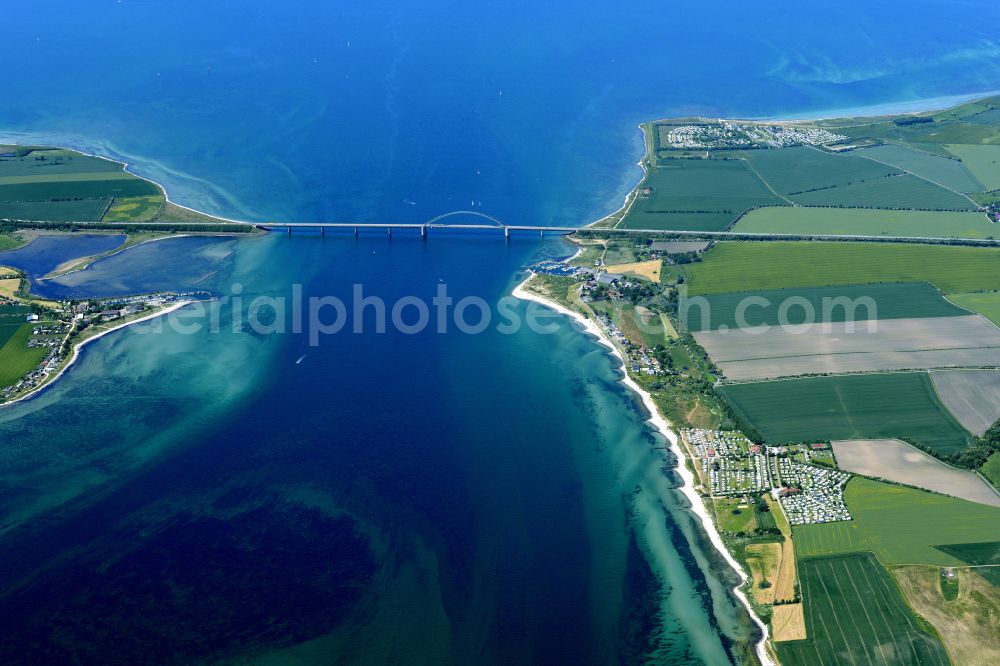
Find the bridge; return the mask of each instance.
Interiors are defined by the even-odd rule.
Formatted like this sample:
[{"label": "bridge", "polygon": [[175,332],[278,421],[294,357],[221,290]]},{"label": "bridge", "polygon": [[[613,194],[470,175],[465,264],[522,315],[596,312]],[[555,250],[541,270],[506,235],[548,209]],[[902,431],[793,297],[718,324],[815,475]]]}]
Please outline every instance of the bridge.
[{"label": "bridge", "polygon": [[285,229],[289,235],[295,229],[318,229],[323,236],[327,229],[344,229],[353,230],[354,235],[358,235],[359,231],[365,229],[384,229],[390,237],[394,229],[412,229],[420,231],[421,236],[426,237],[429,229],[470,230],[480,230],[503,231],[505,236],[509,238],[512,231],[536,231],[543,236],[547,231],[562,234],[570,234],[576,232],[577,228],[552,226],[520,225],[454,224],[410,223],[336,223],[302,222],[270,222],[268,223],[254,223],[255,227],[265,230]]},{"label": "bridge", "polygon": [[[422,237],[426,237],[429,229],[476,230],[503,231],[505,237],[509,238],[512,231],[537,231],[541,237],[547,232],[562,234],[574,233],[577,229],[569,227],[530,225],[509,225],[495,217],[478,211],[460,210],[441,214],[421,223],[344,223],[322,222],[280,222],[254,223],[255,227],[266,230],[283,229],[290,235],[294,229],[318,229],[323,236],[327,229],[337,230],[342,229],[353,230],[355,236],[363,229],[385,229],[389,236],[394,229],[410,229],[419,230]],[[442,220],[457,216],[472,216],[485,219],[486,223],[447,223]]]},{"label": "bridge", "polygon": [[[294,229],[317,230],[324,236],[327,229],[353,230],[356,237],[362,229],[384,229],[390,237],[394,229],[418,230],[425,239],[430,229],[440,229],[502,232],[507,239],[513,232],[538,232],[541,237],[548,233],[562,235],[595,233],[614,236],[652,236],[664,239],[672,238],[708,240],[865,242],[941,244],[998,247],[1000,239],[990,237],[983,239],[925,236],[896,236],[845,234],[778,233],[726,231],[703,231],[585,226],[579,227],[536,225],[510,225],[495,217],[479,211],[459,210],[441,214],[421,223],[359,222],[258,222],[227,220],[234,226],[240,225],[264,230],[285,229],[290,236]],[[69,223],[81,229],[92,228],[126,230],[132,227],[144,229],[155,227],[173,228],[178,224],[174,222],[131,222],[125,221],[108,224],[81,221]],[[458,216],[471,216],[483,219],[484,223],[448,223],[443,220]],[[37,221],[2,218],[0,222],[39,225]]]},{"label": "bridge", "polygon": [[[918,243],[987,246],[1000,246],[1000,239],[989,238],[982,239],[923,236],[895,236],[844,234],[772,233],[721,231],[698,231],[628,228],[543,226],[539,225],[509,225],[489,216],[470,211],[455,211],[422,223],[343,223],[321,222],[283,222],[251,223],[256,227],[264,230],[283,229],[290,235],[294,229],[318,229],[323,236],[327,229],[349,229],[356,235],[363,229],[384,229],[390,237],[394,229],[419,230],[421,236],[426,238],[429,229],[502,231],[508,239],[513,231],[538,232],[542,237],[547,233],[568,235],[580,232],[624,236],[658,236],[662,238],[687,238],[705,240],[783,241],[881,242],[886,243]],[[488,224],[456,224],[440,223],[441,218],[462,214],[476,214],[495,222]]]}]

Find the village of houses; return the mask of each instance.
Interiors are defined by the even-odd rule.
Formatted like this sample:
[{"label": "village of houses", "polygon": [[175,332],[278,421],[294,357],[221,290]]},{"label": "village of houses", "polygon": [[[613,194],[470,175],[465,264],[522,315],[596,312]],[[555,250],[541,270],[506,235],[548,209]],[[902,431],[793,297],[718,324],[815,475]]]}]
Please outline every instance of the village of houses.
[{"label": "village of houses", "polygon": [[824,443],[766,446],[752,443],[740,433],[714,430],[686,429],[680,434],[695,459],[695,466],[703,485],[713,497],[745,498],[749,504],[759,494],[768,493],[778,501],[790,524],[800,525],[852,520],[844,502],[843,491],[851,475],[832,467],[833,455],[829,445]]},{"label": "village of houses", "polygon": [[[842,495],[851,475],[836,468],[832,450],[828,443],[794,444],[780,446],[755,444],[738,432],[697,429],[686,429],[681,432],[682,439],[693,456],[695,468],[705,492],[713,497],[742,499],[750,505],[763,494],[769,494],[778,502],[792,526],[852,520]],[[592,267],[576,267],[562,261],[545,261],[532,267],[533,271],[574,278],[581,282],[577,292],[584,303],[592,303],[598,298],[614,301],[622,299],[622,293],[632,287],[641,287],[643,283],[638,278],[606,271],[601,261]],[[667,372],[646,347],[629,338],[609,315],[595,311],[596,322],[626,355],[632,372],[660,376]]]},{"label": "village of houses", "polygon": [[[42,348],[46,350],[39,364],[14,383],[0,388],[0,401],[7,401],[31,391],[45,383],[51,374],[55,372],[71,352],[71,337],[91,326],[133,317],[145,311],[158,308],[177,300],[181,295],[169,293],[151,294],[95,300],[59,302],[58,307],[23,313],[25,325],[33,325],[26,343],[28,349]],[[24,306],[31,301],[2,298],[0,304]]]},{"label": "village of houses", "polygon": [[[594,268],[573,266],[561,261],[542,261],[530,268],[534,272],[579,279],[578,295],[583,303],[593,303],[598,293],[602,298],[612,302],[622,301],[622,290],[644,286],[640,279],[626,275],[603,270],[603,265],[599,262]],[[650,350],[644,345],[630,339],[608,314],[595,312],[596,323],[602,328],[604,332],[619,348],[627,359],[632,372],[651,376],[662,375],[666,373],[659,360],[650,354]],[[659,259],[661,255],[654,253],[651,258]]]}]

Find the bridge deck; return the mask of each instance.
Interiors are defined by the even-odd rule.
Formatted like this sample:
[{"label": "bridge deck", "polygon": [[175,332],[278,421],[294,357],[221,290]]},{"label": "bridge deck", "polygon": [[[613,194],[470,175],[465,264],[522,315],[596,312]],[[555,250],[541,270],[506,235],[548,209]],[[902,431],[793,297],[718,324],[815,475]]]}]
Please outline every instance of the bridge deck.
[{"label": "bridge deck", "polygon": [[254,225],[263,228],[344,228],[348,229],[359,228],[375,228],[382,229],[393,228],[416,229],[459,229],[492,230],[501,231],[505,229],[535,231],[550,231],[570,233],[579,229],[571,227],[529,225],[462,224],[416,223],[333,223],[311,222],[263,222]]}]

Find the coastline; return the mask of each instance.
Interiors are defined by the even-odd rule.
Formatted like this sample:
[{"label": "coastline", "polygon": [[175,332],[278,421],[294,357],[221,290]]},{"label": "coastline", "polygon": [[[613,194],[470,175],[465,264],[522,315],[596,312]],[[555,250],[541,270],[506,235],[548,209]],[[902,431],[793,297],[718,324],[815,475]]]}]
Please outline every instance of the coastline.
[{"label": "coastline", "polygon": [[695,481],[693,475],[687,466],[688,456],[679,443],[677,434],[672,430],[669,423],[659,411],[651,395],[636,383],[628,374],[626,362],[620,351],[595,323],[581,314],[524,288],[535,274],[531,273],[513,289],[512,294],[516,298],[537,303],[568,317],[582,326],[585,332],[596,338],[597,343],[607,348],[619,363],[622,374],[621,383],[640,397],[641,402],[650,415],[645,422],[663,435],[670,444],[671,453],[675,455],[679,462],[677,470],[683,482],[679,489],[691,505],[690,511],[699,519],[711,543],[727,563],[739,576],[740,584],[733,588],[733,592],[761,632],[761,638],[755,645],[755,653],[762,666],[776,666],[767,649],[769,634],[768,627],[756,614],[742,589],[749,577],[725,546],[717,527],[699,495],[694,491]]},{"label": "coastline", "polygon": [[865,106],[827,109],[811,112],[788,114],[779,114],[750,119],[753,120],[778,120],[786,122],[806,122],[852,118],[872,118],[886,116],[917,114],[943,110],[962,104],[994,96],[1000,95],[1000,89],[966,94],[940,96]]},{"label": "coastline", "polygon": [[[91,342],[123,328],[169,314],[196,301],[192,300],[177,301],[165,308],[137,319],[121,323],[75,344],[71,355],[54,374],[48,377],[44,382],[27,393],[12,400],[0,404],[0,409],[34,397],[54,384],[76,361],[82,348]],[[79,148],[62,145],[58,142],[50,144],[55,148],[69,150],[91,157],[122,165],[123,170],[135,177],[152,184],[162,193],[166,203],[200,215],[243,226],[257,227],[257,223],[208,214],[172,201],[165,186],[153,180],[132,171],[128,162],[103,155],[95,154]],[[122,245],[105,254],[82,258],[84,262],[62,273],[55,271],[36,280],[41,281],[60,277],[87,269],[96,262],[148,243],[187,236],[201,235],[189,232],[182,234],[166,235],[147,239],[133,245],[128,245],[128,233]],[[218,237],[231,235],[224,232],[209,232],[203,235]],[[27,145],[13,140],[9,145]],[[0,135],[0,142],[8,142],[6,138]]]},{"label": "coastline", "polygon": [[74,345],[72,354],[60,368],[42,384],[25,394],[7,402],[0,404],[0,409],[13,405],[33,397],[49,388],[66,372],[72,367],[79,357],[81,349],[90,343],[118,330],[140,323],[167,315],[187,305],[197,302],[193,300],[187,300],[174,303],[158,311],[134,320],[121,323],[97,334],[85,339]]},{"label": "coastline", "polygon": [[[744,116],[737,114],[722,116],[693,116],[689,118],[709,121],[728,121],[758,123],[771,122],[778,124],[792,124],[851,119],[870,119],[904,115],[912,115],[945,110],[955,106],[1000,95],[1000,89],[966,94],[932,97],[864,106],[824,109],[810,112],[788,111],[760,116]],[[653,124],[677,119],[666,115],[648,122]]]},{"label": "coastline", "polygon": [[[108,161],[122,165],[124,171],[137,178],[150,183],[160,190],[164,197],[165,202],[196,214],[203,215],[234,224],[253,226],[260,224],[247,220],[240,220],[203,212],[171,200],[169,193],[164,185],[152,179],[142,175],[130,169],[131,165],[124,160],[89,152],[84,149],[67,145],[61,145],[57,142],[53,142],[50,147],[73,151],[89,157]],[[0,134],[0,143],[7,143],[9,139]],[[16,141],[10,141],[9,145],[35,145],[20,143]],[[17,133],[6,137],[17,137]]]}]

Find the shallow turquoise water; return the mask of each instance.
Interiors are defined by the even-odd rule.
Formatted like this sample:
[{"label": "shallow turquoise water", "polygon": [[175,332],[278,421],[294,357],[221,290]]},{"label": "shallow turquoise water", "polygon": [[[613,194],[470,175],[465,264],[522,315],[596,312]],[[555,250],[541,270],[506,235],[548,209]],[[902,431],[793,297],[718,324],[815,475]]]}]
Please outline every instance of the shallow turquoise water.
[{"label": "shallow turquoise water", "polygon": [[[38,398],[0,413],[0,606],[8,622],[0,642],[4,662],[472,663],[727,663],[752,636],[714,568],[634,399],[621,389],[612,359],[562,318],[553,333],[337,334],[312,347],[306,334],[265,335],[231,322],[233,308],[217,302],[219,333],[125,330],[89,346],[68,376]],[[638,174],[639,120],[686,113],[741,115],[785,114],[999,88],[992,5],[961,13],[929,3],[835,3],[789,14],[780,5],[643,4],[628,11],[589,3],[477,7],[462,3],[386,3],[354,9],[314,2],[291,5],[122,2],[88,5],[86,21],[69,5],[9,9],[0,54],[21,66],[7,72],[0,136],[63,143],[128,160],[138,172],[163,182],[178,201],[221,214],[251,218],[420,221],[449,210],[474,208],[513,223],[578,224],[614,208]],[[441,283],[457,298],[479,295],[492,305],[510,290],[522,266],[540,256],[566,253],[563,241],[499,237],[370,235],[359,238],[299,236],[246,240],[179,239],[143,246],[43,286],[57,295],[196,287],[248,303],[256,295],[350,296],[354,283],[390,302],[409,295],[430,298]]]}]

